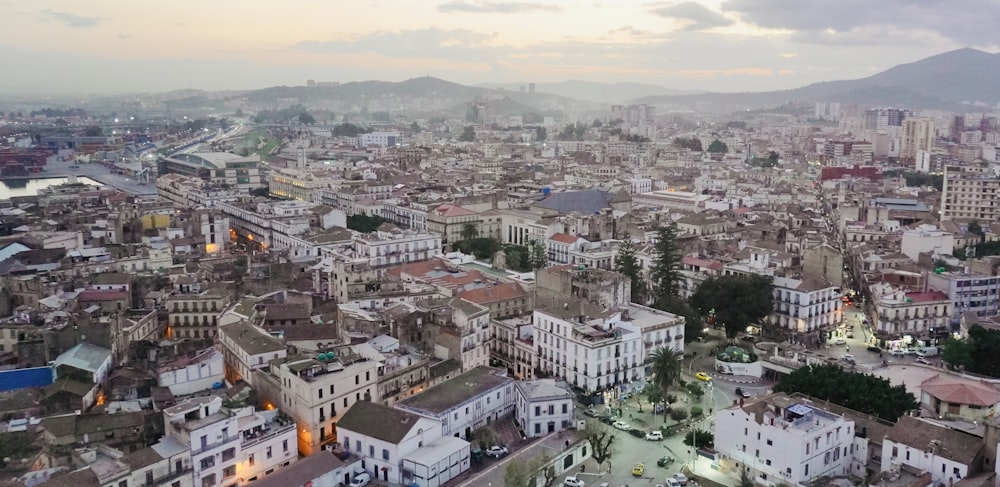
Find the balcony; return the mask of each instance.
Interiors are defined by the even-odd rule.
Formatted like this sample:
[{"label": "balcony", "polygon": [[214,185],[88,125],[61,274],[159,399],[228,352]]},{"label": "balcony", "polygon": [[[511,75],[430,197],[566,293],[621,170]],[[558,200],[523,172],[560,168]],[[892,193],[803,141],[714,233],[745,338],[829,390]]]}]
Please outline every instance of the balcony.
[{"label": "balcony", "polygon": [[240,439],[240,435],[229,435],[222,438],[221,440],[214,443],[208,444],[204,447],[191,450],[192,457],[198,455],[210,450],[221,447],[225,445],[236,441]]},{"label": "balcony", "polygon": [[[277,422],[270,425],[270,428],[247,436],[245,440],[242,443],[241,447],[245,449],[259,443],[288,432],[290,431],[294,433],[296,427],[295,423],[285,425],[281,425]],[[331,418],[336,416],[335,413]]]},{"label": "balcony", "polygon": [[168,485],[182,477],[190,477],[192,470],[191,466],[188,465],[179,470],[173,471],[162,477],[154,479],[153,483],[145,483],[140,484],[140,487],[157,487],[165,485]]}]

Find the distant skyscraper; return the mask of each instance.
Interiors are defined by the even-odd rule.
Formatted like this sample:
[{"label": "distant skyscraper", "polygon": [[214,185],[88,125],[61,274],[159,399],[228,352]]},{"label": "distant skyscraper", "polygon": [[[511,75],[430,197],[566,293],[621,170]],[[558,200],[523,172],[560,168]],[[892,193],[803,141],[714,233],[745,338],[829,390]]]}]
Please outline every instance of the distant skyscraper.
[{"label": "distant skyscraper", "polygon": [[915,160],[918,151],[931,151],[934,147],[934,137],[935,131],[933,121],[928,118],[910,118],[903,121],[902,130],[902,141],[900,149],[900,158],[905,161],[911,161]]},{"label": "distant skyscraper", "polygon": [[315,87],[316,85],[316,84],[315,80],[309,79],[311,80],[307,80],[307,82],[306,86],[309,87]]}]

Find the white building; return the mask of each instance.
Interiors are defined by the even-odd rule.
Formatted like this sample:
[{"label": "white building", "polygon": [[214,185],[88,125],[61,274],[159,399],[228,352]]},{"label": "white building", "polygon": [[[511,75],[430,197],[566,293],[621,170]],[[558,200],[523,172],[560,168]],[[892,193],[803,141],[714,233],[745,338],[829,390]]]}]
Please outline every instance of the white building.
[{"label": "white building", "polygon": [[193,393],[222,387],[224,379],[224,363],[223,354],[214,348],[208,348],[191,357],[182,357],[158,367],[156,372],[157,382],[160,387],[167,387],[176,396],[188,395]]},{"label": "white building", "polygon": [[738,464],[738,468],[747,468],[753,473],[755,484],[772,485],[800,485],[823,476],[837,477],[847,475],[850,468],[854,435],[854,422],[822,410],[806,399],[780,393],[758,398],[742,405],[735,405],[719,411],[715,417],[715,449],[726,458]]},{"label": "white building", "polygon": [[357,257],[369,260],[373,267],[379,267],[426,260],[441,254],[441,245],[442,237],[436,234],[411,230],[394,229],[393,231],[378,230],[372,233],[356,235],[353,239]]},{"label": "white building", "polygon": [[515,401],[516,407],[515,418],[517,423],[522,429],[527,437],[537,437],[575,427],[574,418],[574,395],[568,388],[565,383],[558,382],[553,379],[539,379],[535,380],[515,382]]},{"label": "white building", "polygon": [[288,356],[286,347],[281,341],[248,322],[242,321],[237,323],[221,327],[220,341],[224,357],[226,379],[232,384],[242,379],[252,386],[254,385],[254,371],[268,367],[270,361]]},{"label": "white building", "polygon": [[392,484],[397,484],[403,481],[403,458],[441,438],[441,427],[438,421],[380,404],[368,402],[359,402],[346,413],[338,424],[338,440],[343,450],[362,459],[362,468],[374,477]]},{"label": "white building", "polygon": [[371,133],[361,134],[359,137],[360,146],[365,147],[376,146],[387,147],[394,147],[402,144],[402,135],[398,132],[373,132]]},{"label": "white building", "polygon": [[537,302],[533,317],[534,340],[538,350],[537,364],[540,370],[565,380],[575,386],[590,392],[596,392],[642,380],[645,376],[643,336],[633,323],[624,320],[622,311],[609,312],[587,302],[546,304]]},{"label": "white building", "polygon": [[344,346],[312,357],[295,355],[272,361],[268,373],[258,373],[258,379],[268,382],[267,389],[280,391],[280,397],[272,398],[273,402],[295,420],[299,428],[299,450],[305,455],[312,455],[324,445],[336,442],[336,425],[340,416],[356,403],[363,401],[379,401],[377,384],[379,363],[356,353],[352,348]]},{"label": "white building", "polygon": [[812,278],[801,280],[782,277],[774,277],[773,282],[774,309],[770,320],[791,335],[796,342],[815,344],[825,340],[825,333],[837,327],[842,322],[842,296],[829,281],[819,278]]},{"label": "white building", "polygon": [[953,234],[930,224],[922,224],[916,228],[903,232],[901,240],[901,253],[909,257],[912,261],[917,262],[921,253],[930,253],[938,255],[951,255],[955,247]]},{"label": "white building", "polygon": [[311,456],[303,458],[287,467],[254,482],[253,487],[288,487],[299,486],[322,487],[341,487],[349,484],[357,472],[361,472],[361,460],[354,457],[343,460],[330,451],[323,451]]},{"label": "white building", "polygon": [[967,477],[971,471],[978,471],[981,459],[982,438],[974,436],[962,431],[904,415],[896,422],[883,439],[880,465],[883,472],[905,465],[916,470],[930,473],[931,479],[935,484],[952,485]]},{"label": "white building", "polygon": [[503,375],[501,371],[486,367],[478,367],[428,389],[421,393],[402,400],[395,404],[396,408],[438,421],[442,429],[441,435],[469,439],[473,431],[505,418],[514,412],[514,391],[513,380]]},{"label": "white building", "polygon": [[295,424],[281,417],[276,410],[257,413],[252,407],[236,409],[223,408],[221,397],[209,396],[190,399],[164,410],[165,434],[189,446],[195,487],[210,487],[218,485],[225,487],[242,486],[296,461],[298,457],[295,440]]}]

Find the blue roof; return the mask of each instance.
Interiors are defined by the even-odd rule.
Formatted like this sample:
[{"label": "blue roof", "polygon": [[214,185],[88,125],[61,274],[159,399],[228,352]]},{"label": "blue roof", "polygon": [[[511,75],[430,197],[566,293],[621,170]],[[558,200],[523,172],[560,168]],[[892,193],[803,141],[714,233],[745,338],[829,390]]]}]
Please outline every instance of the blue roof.
[{"label": "blue roof", "polygon": [[52,373],[50,367],[37,367],[33,368],[16,369],[0,371],[0,392],[29,388],[43,387],[53,382]]}]

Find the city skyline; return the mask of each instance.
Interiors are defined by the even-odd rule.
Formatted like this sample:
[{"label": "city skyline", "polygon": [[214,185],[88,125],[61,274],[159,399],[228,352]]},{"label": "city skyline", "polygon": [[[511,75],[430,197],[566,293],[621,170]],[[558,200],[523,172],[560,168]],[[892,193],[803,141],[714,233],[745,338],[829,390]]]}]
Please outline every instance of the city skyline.
[{"label": "city skyline", "polygon": [[964,46],[995,52],[1000,40],[986,17],[1000,15],[986,0],[976,0],[983,8],[956,9],[946,2],[925,2],[918,6],[902,1],[868,3],[725,0],[670,2],[609,2],[440,0],[406,2],[405,7],[393,2],[343,3],[303,1],[288,6],[266,2],[221,2],[201,5],[183,1],[166,6],[98,1],[84,5],[63,0],[32,2],[9,0],[0,3],[0,12],[9,22],[0,39],[10,69],[0,82],[0,91],[10,94],[57,94],[151,92],[190,88],[216,90],[304,84],[306,79],[321,81],[399,80],[429,75],[465,84],[575,80],[650,83],[673,89],[731,92],[795,88],[814,82],[864,77],[891,67]]}]

